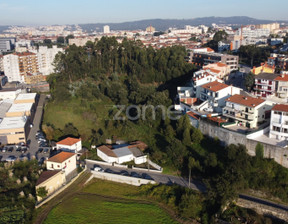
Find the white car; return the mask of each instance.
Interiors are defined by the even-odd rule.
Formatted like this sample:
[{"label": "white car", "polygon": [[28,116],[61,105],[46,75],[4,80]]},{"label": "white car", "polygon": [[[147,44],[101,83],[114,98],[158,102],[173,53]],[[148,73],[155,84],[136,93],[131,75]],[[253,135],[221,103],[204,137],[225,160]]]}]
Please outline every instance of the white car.
[{"label": "white car", "polygon": [[96,167],[95,166],[94,171],[103,172],[105,171],[100,167]]}]

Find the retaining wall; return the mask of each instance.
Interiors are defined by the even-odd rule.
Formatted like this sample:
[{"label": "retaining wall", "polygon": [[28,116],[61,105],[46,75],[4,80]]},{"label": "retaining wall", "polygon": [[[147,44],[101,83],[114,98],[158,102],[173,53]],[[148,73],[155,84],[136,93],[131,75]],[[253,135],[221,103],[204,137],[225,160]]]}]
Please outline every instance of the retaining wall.
[{"label": "retaining wall", "polygon": [[[242,134],[217,126],[205,121],[201,121],[199,124],[199,128],[203,134],[209,136],[213,138],[217,137],[221,141],[222,145],[238,144],[242,144],[246,146],[248,154],[255,157],[255,148],[258,142],[250,138],[257,136],[257,137],[261,135],[267,131],[267,128],[258,132],[253,133],[249,135]],[[269,144],[269,142],[265,143],[261,142],[264,148],[264,157],[274,159],[276,162],[285,167],[288,168],[288,149],[284,148],[274,145]]]},{"label": "retaining wall", "polygon": [[126,176],[119,175],[115,174],[105,173],[106,172],[91,171],[92,175],[96,178],[104,180],[112,181],[122,183],[128,184],[136,186],[139,186],[143,184],[147,184],[151,183],[152,184],[156,184],[156,182],[151,180],[141,179],[143,178],[137,178]]}]

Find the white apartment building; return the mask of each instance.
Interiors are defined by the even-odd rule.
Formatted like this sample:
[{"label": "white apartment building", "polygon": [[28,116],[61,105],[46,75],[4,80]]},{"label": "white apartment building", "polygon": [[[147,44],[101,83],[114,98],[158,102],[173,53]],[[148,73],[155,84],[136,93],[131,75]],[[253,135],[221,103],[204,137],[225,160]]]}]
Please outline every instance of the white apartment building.
[{"label": "white apartment building", "polygon": [[56,46],[51,47],[53,48],[49,48],[46,46],[40,46],[38,50],[31,50],[31,52],[35,53],[37,56],[38,60],[39,72],[43,74],[44,75],[48,75],[54,72],[54,68],[53,63],[56,55],[60,52],[64,52],[64,50],[63,48],[59,48]]},{"label": "white apartment building", "polygon": [[3,55],[3,66],[6,77],[7,75],[8,81],[8,82],[19,81],[17,82],[22,82],[24,81],[22,76],[20,75],[19,62],[19,58],[17,55],[13,54]]},{"label": "white apartment building", "polygon": [[280,104],[278,104],[274,106],[271,111],[270,128],[269,137],[271,138],[275,138],[279,140],[288,140],[288,105]]},{"label": "white apartment building", "polygon": [[227,117],[231,119],[232,119],[238,123],[238,125],[244,126],[250,128],[255,128],[257,127],[259,122],[265,121],[266,118],[269,117],[269,110],[270,112],[272,106],[268,105],[263,99],[240,95],[241,94],[236,94],[226,99],[226,105],[223,109],[223,116]]},{"label": "white apartment building", "polygon": [[110,33],[110,27],[107,25],[106,24],[103,28],[103,33],[106,34]]},{"label": "white apartment building", "polygon": [[270,30],[268,29],[253,29],[250,27],[242,27],[244,28],[240,28],[236,31],[235,35],[242,36],[244,38],[251,38],[249,39],[264,37],[268,37],[270,34]]},{"label": "white apartment building", "polygon": [[219,81],[213,81],[215,82],[208,83],[201,86],[200,87],[200,100],[208,103],[208,108],[212,108],[215,112],[221,113],[223,108],[226,104],[225,100],[231,96],[236,94],[240,94],[240,89],[232,86],[229,86],[223,83],[217,82]]}]

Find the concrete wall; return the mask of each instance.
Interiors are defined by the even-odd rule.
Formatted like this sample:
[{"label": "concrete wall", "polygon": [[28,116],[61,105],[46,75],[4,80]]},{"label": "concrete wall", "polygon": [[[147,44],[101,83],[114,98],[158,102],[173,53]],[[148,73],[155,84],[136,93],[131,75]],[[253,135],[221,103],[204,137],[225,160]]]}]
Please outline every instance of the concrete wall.
[{"label": "concrete wall", "polygon": [[91,171],[92,175],[96,178],[104,180],[112,181],[122,183],[128,184],[136,186],[139,186],[143,184],[147,184],[151,183],[152,184],[156,184],[156,182],[155,181],[147,180],[145,179],[132,177],[119,175],[115,174],[105,173],[106,172]]},{"label": "concrete wall", "polygon": [[283,210],[268,206],[269,205],[265,205],[253,202],[249,200],[249,201],[242,199],[239,198],[237,201],[237,205],[241,207],[243,207],[255,210],[258,214],[260,214],[269,216],[276,217],[282,220],[287,221],[288,221],[288,213]]},{"label": "concrete wall", "polygon": [[[242,144],[246,146],[249,155],[254,156],[255,156],[255,148],[258,142],[252,139],[248,139],[246,135],[231,131],[217,126],[202,120],[199,125],[199,128],[204,135],[207,135],[214,139],[216,137],[220,140],[223,145],[238,144]],[[264,157],[274,159],[276,162],[285,167],[288,168],[288,149],[273,145],[268,143],[269,142],[265,143],[261,142],[264,148]],[[253,137],[253,134],[247,135],[251,137]],[[259,133],[254,134],[254,135],[258,135]]]}]

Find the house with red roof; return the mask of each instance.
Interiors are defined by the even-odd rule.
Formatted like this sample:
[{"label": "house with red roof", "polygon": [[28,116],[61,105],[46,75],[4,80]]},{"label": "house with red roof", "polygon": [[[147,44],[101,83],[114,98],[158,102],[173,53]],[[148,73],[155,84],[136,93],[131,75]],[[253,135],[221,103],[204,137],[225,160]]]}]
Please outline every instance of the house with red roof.
[{"label": "house with red roof", "polygon": [[255,128],[257,127],[259,122],[262,122],[270,118],[270,114],[272,106],[268,104],[265,100],[258,98],[236,94],[226,99],[226,105],[223,109],[223,116],[228,118],[233,121],[236,121],[238,125],[244,126],[248,128]]},{"label": "house with red roof", "polygon": [[282,98],[287,98],[288,96],[288,72],[283,72],[273,80],[277,81],[276,82],[276,93],[277,97]]},{"label": "house with red roof", "polygon": [[269,138],[275,138],[279,140],[288,140],[288,105],[281,104],[278,104],[274,105],[271,111],[270,126]]},{"label": "house with red roof", "polygon": [[200,100],[207,103],[208,108],[214,109],[212,110],[219,113],[222,112],[222,109],[226,104],[225,100],[231,96],[236,94],[240,94],[240,89],[236,87],[230,86],[220,82],[216,81],[214,81],[200,86]]},{"label": "house with red roof", "polygon": [[204,68],[202,69],[206,70],[210,70],[210,71],[215,73],[217,74],[217,78],[222,79],[228,75],[229,75],[231,71],[230,72],[230,67],[226,64],[221,62],[217,62],[215,63],[208,64],[202,67]]},{"label": "house with red roof", "polygon": [[76,170],[76,156],[77,154],[70,152],[69,152],[62,151],[57,154],[51,157],[47,160],[46,165],[47,170],[60,170],[65,171],[65,174],[66,176]]},{"label": "house with red roof", "polygon": [[76,138],[68,137],[56,143],[56,146],[57,150],[64,149],[68,150],[72,152],[76,153],[80,151],[81,151],[82,147],[82,145],[81,138]]}]

